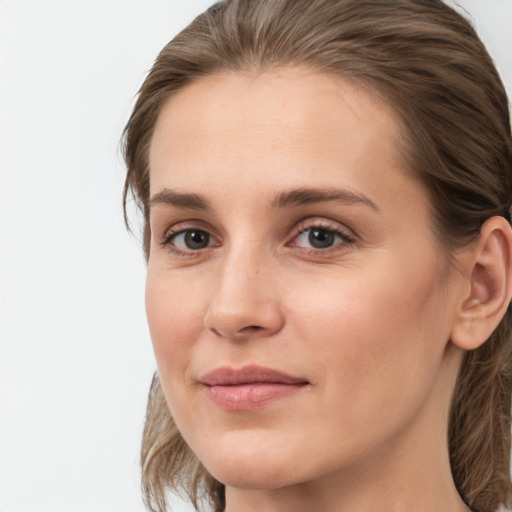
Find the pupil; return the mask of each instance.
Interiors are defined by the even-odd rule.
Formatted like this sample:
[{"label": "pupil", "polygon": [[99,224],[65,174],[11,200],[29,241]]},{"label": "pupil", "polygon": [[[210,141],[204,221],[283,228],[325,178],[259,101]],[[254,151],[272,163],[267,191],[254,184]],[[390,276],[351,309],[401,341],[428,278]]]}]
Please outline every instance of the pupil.
[{"label": "pupil", "polygon": [[190,231],[185,234],[185,242],[188,248],[193,249],[199,249],[207,247],[209,242],[209,236],[206,232],[200,231]]},{"label": "pupil", "polygon": [[335,235],[327,230],[321,229],[311,229],[309,236],[309,241],[313,247],[318,248],[326,248],[332,246],[334,242]]}]

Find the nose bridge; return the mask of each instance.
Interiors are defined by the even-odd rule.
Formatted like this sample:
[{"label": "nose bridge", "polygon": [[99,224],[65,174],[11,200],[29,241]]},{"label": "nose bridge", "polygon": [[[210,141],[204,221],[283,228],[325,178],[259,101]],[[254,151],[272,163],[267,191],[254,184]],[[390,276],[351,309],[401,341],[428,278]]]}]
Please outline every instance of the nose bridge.
[{"label": "nose bridge", "polygon": [[271,271],[271,258],[253,241],[245,239],[238,242],[227,249],[219,270],[216,290],[214,290],[205,319],[205,327],[225,337],[237,337],[256,332],[270,334],[280,327],[281,319],[276,291],[272,286]]},{"label": "nose bridge", "polygon": [[244,240],[232,247],[227,253],[221,269],[217,292],[214,297],[217,307],[230,311],[234,314],[238,313],[247,315],[251,310],[255,311],[258,304],[262,302],[267,294],[262,278],[265,273],[266,259],[252,241]]}]

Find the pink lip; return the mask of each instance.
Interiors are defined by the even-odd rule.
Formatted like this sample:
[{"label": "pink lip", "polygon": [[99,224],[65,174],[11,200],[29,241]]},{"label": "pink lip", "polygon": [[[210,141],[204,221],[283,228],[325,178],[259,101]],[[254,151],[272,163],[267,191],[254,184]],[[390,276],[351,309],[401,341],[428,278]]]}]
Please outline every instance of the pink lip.
[{"label": "pink lip", "polygon": [[266,405],[278,399],[291,395],[302,389],[309,384],[307,380],[291,376],[282,372],[268,368],[253,365],[237,369],[226,367],[219,368],[207,374],[200,379],[200,383],[204,385],[212,402],[223,410],[238,411],[255,409]]}]

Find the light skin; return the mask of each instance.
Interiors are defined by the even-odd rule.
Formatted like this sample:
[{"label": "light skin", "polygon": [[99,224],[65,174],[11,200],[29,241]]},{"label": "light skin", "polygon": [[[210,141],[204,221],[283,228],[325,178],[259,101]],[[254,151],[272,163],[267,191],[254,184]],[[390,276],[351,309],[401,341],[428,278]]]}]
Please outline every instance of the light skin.
[{"label": "light skin", "polygon": [[[189,446],[215,478],[226,485],[227,512],[279,512],[468,511],[457,492],[450,473],[446,436],[450,401],[464,349],[475,348],[485,341],[503,315],[512,294],[510,272],[511,234],[505,219],[490,218],[478,241],[455,253],[451,264],[434,234],[428,196],[420,182],[410,174],[398,149],[402,129],[391,107],[342,79],[298,69],[279,69],[258,74],[225,73],[198,80],[169,99],[162,108],[150,147],[151,207],[150,214],[151,242],[146,291],[147,315],[162,387],[176,423]],[[201,377],[220,367],[238,369],[249,365],[269,367],[305,381],[296,392],[245,410],[225,409],[213,401]]]}]

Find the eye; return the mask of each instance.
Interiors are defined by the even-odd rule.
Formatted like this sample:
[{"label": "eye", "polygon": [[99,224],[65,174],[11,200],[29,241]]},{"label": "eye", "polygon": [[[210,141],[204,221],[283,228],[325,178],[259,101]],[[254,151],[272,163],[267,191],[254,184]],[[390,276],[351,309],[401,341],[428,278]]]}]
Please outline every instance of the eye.
[{"label": "eye", "polygon": [[334,248],[341,245],[350,245],[354,240],[353,238],[340,230],[331,227],[313,226],[303,227],[295,239],[293,244],[294,246],[306,249],[323,250]]},{"label": "eye", "polygon": [[201,250],[212,245],[211,235],[206,231],[198,229],[189,229],[169,234],[164,241],[164,245],[167,245],[173,248],[179,252],[185,252]]},{"label": "eye", "polygon": [[319,249],[324,249],[330,247],[336,243],[340,237],[331,231],[321,228],[310,228],[305,231],[299,235],[298,240],[298,245],[304,248],[308,244],[312,247]]}]

